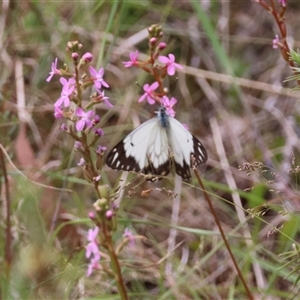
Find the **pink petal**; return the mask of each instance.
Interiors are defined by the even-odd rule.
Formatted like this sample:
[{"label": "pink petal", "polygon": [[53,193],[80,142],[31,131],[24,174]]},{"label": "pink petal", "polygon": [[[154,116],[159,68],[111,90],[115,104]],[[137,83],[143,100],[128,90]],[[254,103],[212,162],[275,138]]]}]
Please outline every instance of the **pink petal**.
[{"label": "pink petal", "polygon": [[60,81],[63,86],[64,89],[66,85],[67,87],[68,82],[63,76],[62,78],[61,76]]},{"label": "pink petal", "polygon": [[169,61],[172,63],[174,63],[175,60],[175,56],[173,54],[169,54]]},{"label": "pink petal", "polygon": [[107,88],[109,88],[109,86],[103,79],[101,83],[101,84]]},{"label": "pink petal", "polygon": [[85,113],[82,108],[78,107],[75,112],[76,116],[83,117],[85,116]]},{"label": "pink petal", "polygon": [[149,84],[145,84],[143,87],[143,88],[146,93],[149,89]]},{"label": "pink petal", "polygon": [[104,68],[100,68],[98,72],[98,77],[103,77],[104,73]]},{"label": "pink petal", "polygon": [[168,75],[173,76],[175,73],[175,67],[173,65],[169,65],[167,69],[167,71]]},{"label": "pink petal", "polygon": [[174,106],[177,102],[177,99],[173,97],[170,99],[169,105],[170,107]]},{"label": "pink petal", "polygon": [[148,95],[147,98],[148,103],[151,105],[155,103],[156,101]]},{"label": "pink petal", "polygon": [[64,98],[61,97],[55,102],[54,107],[58,107],[62,105],[61,104],[63,103]]},{"label": "pink petal", "polygon": [[146,92],[145,94],[144,94],[139,98],[138,102],[140,102],[144,101],[147,96]]},{"label": "pink petal", "polygon": [[70,99],[67,97],[65,97],[63,103],[64,103],[64,107],[69,107],[70,103]]},{"label": "pink petal", "polygon": [[161,63],[163,63],[168,64],[169,62],[169,58],[165,56],[159,56],[159,58],[158,58]]},{"label": "pink petal", "polygon": [[92,110],[88,111],[86,114],[85,112],[85,117],[89,118],[93,118],[95,116],[95,112]]},{"label": "pink petal", "polygon": [[151,84],[150,89],[153,91],[158,88],[159,85],[158,82],[153,82],[155,83]]},{"label": "pink petal", "polygon": [[79,120],[78,122],[77,120],[76,127],[77,131],[82,131],[84,129],[85,123],[83,120]]},{"label": "pink petal", "polygon": [[89,67],[89,71],[91,75],[91,76],[96,77],[97,75],[97,71],[91,66]]},{"label": "pink petal", "polygon": [[179,69],[183,69],[183,68],[180,64],[176,63],[173,63],[173,65],[174,67]]}]

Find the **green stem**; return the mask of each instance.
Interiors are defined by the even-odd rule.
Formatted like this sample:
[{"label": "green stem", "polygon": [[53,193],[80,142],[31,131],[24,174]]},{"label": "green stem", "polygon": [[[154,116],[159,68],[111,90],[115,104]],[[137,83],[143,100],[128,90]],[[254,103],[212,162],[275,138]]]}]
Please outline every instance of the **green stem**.
[{"label": "green stem", "polygon": [[104,220],[101,224],[103,231],[107,248],[107,250],[109,254],[111,262],[111,266],[114,273],[116,277],[117,287],[122,300],[129,300],[123,278],[119,261],[113,246],[111,236],[107,228],[106,223]]}]

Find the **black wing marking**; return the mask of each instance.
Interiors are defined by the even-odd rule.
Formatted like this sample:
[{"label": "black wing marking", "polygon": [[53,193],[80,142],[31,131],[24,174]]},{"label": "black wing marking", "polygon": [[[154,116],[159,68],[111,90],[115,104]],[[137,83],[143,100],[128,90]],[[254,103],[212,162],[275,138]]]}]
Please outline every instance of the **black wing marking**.
[{"label": "black wing marking", "polygon": [[182,166],[174,160],[175,168],[176,173],[180,176],[181,176],[183,180],[188,181],[191,179],[190,167],[184,160],[183,162],[183,166]]},{"label": "black wing marking", "polygon": [[191,179],[191,175],[190,168],[198,167],[199,165],[204,164],[207,160],[207,154],[206,150],[202,144],[196,137],[192,135],[193,148],[193,152],[191,153],[190,154],[190,165],[187,164],[185,160],[182,161],[183,165],[181,165],[174,160],[175,168],[176,173],[180,176],[181,176],[183,180],[188,181]]},{"label": "black wing marking", "polygon": [[134,158],[134,157],[130,156],[126,157],[126,152],[124,146],[124,140],[121,140],[110,152],[108,155],[106,160],[106,164],[113,169],[117,170],[132,171],[138,172],[141,171],[141,170],[138,164]]},{"label": "black wing marking", "polygon": [[152,162],[151,161],[150,157],[148,157],[148,165],[143,168],[142,173],[147,174],[153,175],[150,179],[151,181],[155,181],[157,179],[162,179],[162,177],[156,177],[159,176],[165,176],[169,174],[170,172],[171,164],[171,160],[169,159],[167,160],[156,168],[154,166]]},{"label": "black wing marking", "polygon": [[162,164],[156,169],[151,161],[150,157],[148,157],[148,164],[141,170],[137,162],[133,156],[126,157],[126,152],[124,146],[124,141],[122,140],[112,149],[108,155],[106,160],[106,164],[113,169],[118,170],[128,171],[141,172],[142,174],[151,175],[147,180],[154,181],[158,179],[163,179],[157,176],[167,176],[170,172],[171,163],[170,159]]},{"label": "black wing marking", "polygon": [[207,154],[206,150],[200,141],[193,135],[192,134],[193,140],[193,147],[194,151],[195,152],[191,153],[191,161],[190,166],[193,167],[197,167],[202,164],[204,164],[207,160]]}]

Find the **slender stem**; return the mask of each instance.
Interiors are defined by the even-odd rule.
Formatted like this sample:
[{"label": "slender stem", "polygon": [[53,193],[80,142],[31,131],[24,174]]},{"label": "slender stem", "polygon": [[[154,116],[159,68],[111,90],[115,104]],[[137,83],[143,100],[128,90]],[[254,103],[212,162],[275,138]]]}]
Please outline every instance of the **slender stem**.
[{"label": "slender stem", "polygon": [[[284,20],[284,16],[286,9],[286,7],[281,6],[281,10],[282,11],[278,12],[274,3],[274,0],[270,0],[270,5],[263,0],[254,0],[257,2],[266,10],[272,14],[279,28],[282,39],[280,48],[282,57],[284,58],[292,69],[292,70],[295,75],[299,75],[298,71],[294,69],[295,65],[293,61],[289,58],[290,48],[287,42],[287,37],[286,26]],[[297,82],[299,86],[300,84],[300,80],[298,78]]]},{"label": "slender stem", "polygon": [[126,287],[125,287],[123,278],[119,261],[113,246],[111,236],[109,231],[104,220],[102,223],[101,221],[101,225],[105,239],[108,252],[110,257],[112,270],[113,270],[116,277],[117,285],[118,290],[122,300],[129,300],[127,293]]},{"label": "slender stem", "polygon": [[9,190],[9,184],[6,169],[3,152],[3,149],[0,149],[0,158],[2,166],[3,174],[5,185],[5,189],[6,209],[6,228],[5,249],[5,259],[7,267],[6,272],[9,273],[10,268],[12,261],[12,251],[11,246],[12,242],[11,221],[11,204]]},{"label": "slender stem", "polygon": [[249,298],[249,299],[254,300],[253,296],[252,295],[240,269],[232,252],[223,230],[221,224],[214,208],[207,192],[199,175],[196,168],[194,168],[194,172],[201,187],[203,191],[204,196],[208,204],[219,230],[225,245],[228,251],[232,261],[234,265],[240,279],[241,280],[244,287]]}]

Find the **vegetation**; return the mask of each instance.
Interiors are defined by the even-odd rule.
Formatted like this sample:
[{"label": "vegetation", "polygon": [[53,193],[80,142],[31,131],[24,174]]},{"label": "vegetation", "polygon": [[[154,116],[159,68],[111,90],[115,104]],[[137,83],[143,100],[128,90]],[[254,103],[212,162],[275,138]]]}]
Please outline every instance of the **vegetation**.
[{"label": "vegetation", "polygon": [[[2,1],[0,13],[0,162],[1,170],[0,275],[0,299],[246,299],[297,299],[299,292],[299,159],[300,151],[299,128],[299,83],[298,19],[300,3],[282,0],[224,1],[117,1],[46,2],[40,1],[14,2]],[[151,105],[146,96],[139,102],[147,84],[151,85],[155,80],[159,83],[154,100],[175,97],[178,101],[173,107],[177,120],[188,125],[189,129],[204,145],[208,153],[208,161],[192,174],[192,181],[186,182],[172,172],[159,181],[149,183],[143,175],[112,170],[105,163],[106,154],[135,127],[155,116],[157,105]],[[150,58],[156,55],[169,58],[172,53],[177,64],[175,76],[163,63],[155,77]],[[225,244],[228,240],[231,256]],[[219,224],[226,237],[221,236]]]}]

